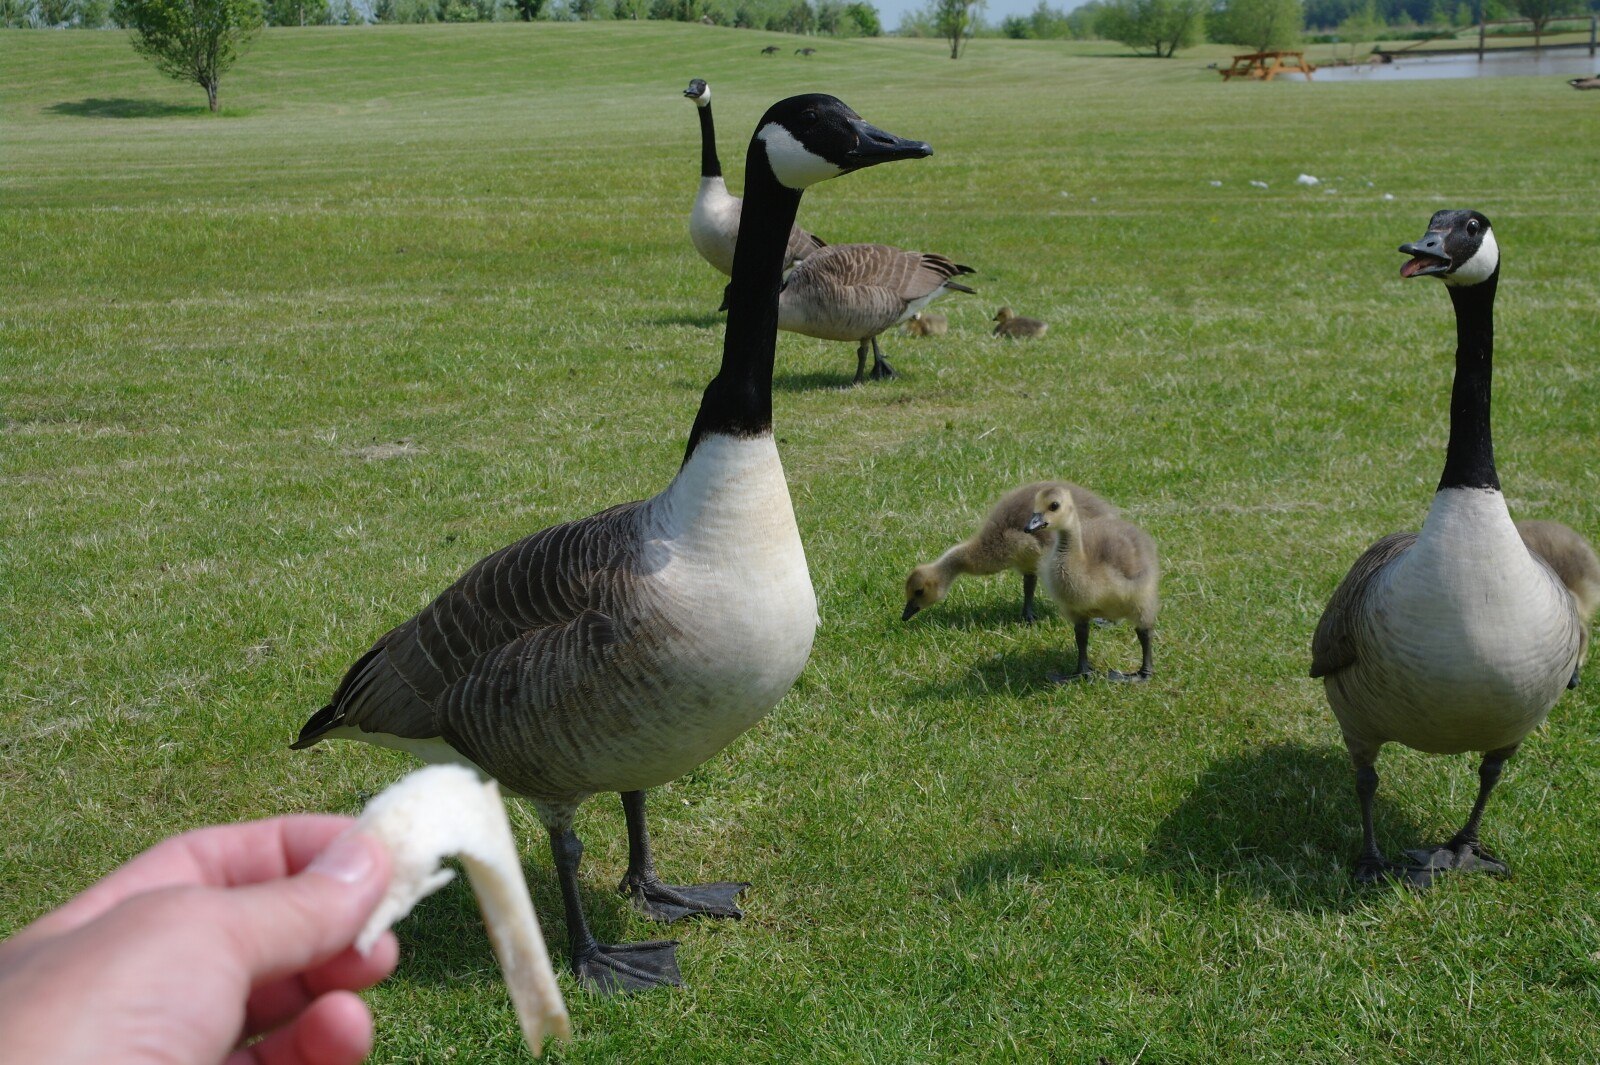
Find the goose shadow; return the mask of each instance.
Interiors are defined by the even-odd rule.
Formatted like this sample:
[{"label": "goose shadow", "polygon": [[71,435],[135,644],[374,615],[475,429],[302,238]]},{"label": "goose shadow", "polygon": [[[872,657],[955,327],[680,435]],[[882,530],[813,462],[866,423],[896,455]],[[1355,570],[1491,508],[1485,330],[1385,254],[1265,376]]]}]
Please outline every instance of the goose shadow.
[{"label": "goose shadow", "polygon": [[[775,374],[773,380],[773,390],[785,392],[833,391],[845,392],[855,388],[852,375],[844,372],[804,371],[802,372],[787,372]],[[871,382],[864,382],[862,387]]]},{"label": "goose shadow", "polygon": [[[1022,605],[1021,584],[1018,580],[1014,585],[1015,599],[1004,598],[943,603],[920,611],[904,625],[911,627],[935,627],[943,629],[987,629],[1001,627],[1013,627],[1022,632],[1040,632],[1059,627],[1053,623],[1058,619],[1052,609],[1035,602],[1036,622],[1030,627],[1022,621]],[[1072,639],[1071,626],[1065,628],[1065,639],[1070,646]]]},{"label": "goose shadow", "polygon": [[159,101],[117,97],[113,98],[93,97],[75,101],[64,101],[48,106],[45,110],[52,113],[77,117],[126,119],[133,118],[154,118],[183,116],[196,117],[208,114],[207,108],[201,105],[180,105]]},{"label": "goose shadow", "polygon": [[[1139,867],[1141,873],[1168,881],[1179,891],[1213,897],[1222,892],[1265,898],[1280,907],[1307,912],[1349,911],[1371,895],[1354,884],[1351,873],[1360,845],[1360,823],[1351,764],[1344,750],[1283,742],[1218,759],[1206,769],[1184,800],[1164,818],[1149,841]],[[1380,845],[1420,839],[1424,830],[1389,803],[1375,805],[1375,827]]]},{"label": "goose shadow", "polygon": [[659,315],[648,320],[652,324],[658,326],[689,326],[708,329],[722,326],[725,317],[719,312],[690,313],[681,312],[677,313]]},{"label": "goose shadow", "polygon": [[[393,979],[419,986],[491,985],[502,980],[475,896],[460,869],[452,863],[459,875],[447,885],[422,901],[393,929],[401,943],[400,961]],[[597,939],[603,943],[630,942],[630,936],[636,939],[666,939],[683,938],[665,926],[638,936],[638,923],[644,920],[622,895],[584,882],[580,886],[586,916]],[[561,895],[552,866],[525,861],[522,868],[554,966],[563,973],[571,970]]]},{"label": "goose shadow", "polygon": [[[1158,882],[1178,894],[1195,895],[1203,902],[1226,898],[1260,898],[1282,908],[1310,913],[1354,910],[1380,889],[1358,889],[1349,875],[1359,844],[1358,815],[1349,760],[1341,750],[1280,744],[1214,761],[1179,805],[1162,820],[1141,854],[1098,851],[1062,838],[1040,838],[974,856],[957,871],[954,882],[958,889],[973,893],[1013,879],[1059,879],[1063,870],[1091,869],[1111,878],[1134,876]],[[1379,840],[1417,839],[1421,829],[1380,805],[1375,813]]]},{"label": "goose shadow", "polygon": [[[1037,696],[1043,693],[1057,693],[1065,696],[1073,685],[1057,685],[1049,679],[1050,673],[1072,668],[1075,659],[1070,628],[1064,641],[1052,641],[1046,645],[1013,652],[993,654],[977,660],[959,675],[926,684],[914,692],[919,698],[945,701],[986,697],[998,693],[1013,696]],[[1106,681],[1088,681],[1093,685]],[[1017,628],[1024,628],[1018,621]]]}]

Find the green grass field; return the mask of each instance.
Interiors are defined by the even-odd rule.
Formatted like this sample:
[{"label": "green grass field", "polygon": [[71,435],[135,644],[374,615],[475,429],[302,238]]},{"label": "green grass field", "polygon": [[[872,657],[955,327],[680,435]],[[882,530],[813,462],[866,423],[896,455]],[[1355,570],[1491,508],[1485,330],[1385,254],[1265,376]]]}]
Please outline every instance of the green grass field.
[{"label": "green grass field", "polygon": [[[1599,534],[1595,99],[1552,79],[1224,86],[1203,49],[1169,62],[1117,58],[1114,47],[981,40],[956,64],[932,41],[823,41],[811,62],[786,54],[795,39],[694,25],[542,25],[270,31],[222,86],[223,116],[206,116],[203,93],[162,81],[116,33],[0,32],[0,476],[0,934],[7,933],[161,836],[202,823],[306,810],[352,811],[411,764],[359,744],[286,750],[352,659],[486,552],[545,525],[656,491],[670,478],[720,345],[719,277],[695,255],[684,228],[697,177],[697,123],[680,90],[692,75],[710,79],[734,187],[755,117],[783,94],[833,91],[881,127],[933,142],[937,155],[816,187],[800,222],[831,241],[876,240],[941,252],[977,267],[980,296],[947,299],[948,337],[885,339],[902,380],[851,390],[849,346],[780,337],[775,419],[824,620],[810,667],[768,721],[652,802],[664,875],[753,881],[744,922],[677,928],[688,990],[604,1001],[567,983],[576,1033],[557,1061],[1577,1061],[1600,1057],[1600,671],[1562,700],[1495,793],[1484,835],[1517,875],[1417,894],[1349,885],[1358,832],[1349,770],[1319,683],[1306,678],[1310,635],[1327,595],[1361,549],[1384,532],[1420,524],[1442,461],[1454,330],[1441,285],[1398,280],[1398,253],[1440,206],[1477,206],[1494,219],[1504,255],[1496,411],[1501,476],[1517,517],[1553,517]],[[1154,684],[1053,689],[1042,678],[1070,654],[1071,631],[1054,617],[1022,628],[1015,579],[972,580],[909,625],[898,621],[904,572],[964,535],[1002,489],[1042,475],[1077,479],[1122,504],[1160,543],[1166,571]],[[379,1018],[377,1061],[517,1061],[517,1028],[468,891],[454,884],[402,924],[400,971],[368,996]],[[1472,761],[1387,750],[1379,832],[1390,852],[1453,832],[1477,786]],[[658,935],[613,893],[627,850],[616,799],[600,796],[581,816],[591,917],[604,940]],[[534,896],[560,962],[566,954],[547,846],[531,810],[513,803]],[[1006,346],[986,333],[1000,302],[1052,321],[1045,342]],[[1137,648],[1127,628],[1096,632],[1096,658],[1128,667]]]}]

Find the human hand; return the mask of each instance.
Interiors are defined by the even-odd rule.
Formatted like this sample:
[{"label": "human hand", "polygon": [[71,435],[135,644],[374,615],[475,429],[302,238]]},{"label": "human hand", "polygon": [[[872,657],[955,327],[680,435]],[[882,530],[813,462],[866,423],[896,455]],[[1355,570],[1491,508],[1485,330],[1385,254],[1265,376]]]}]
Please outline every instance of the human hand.
[{"label": "human hand", "polygon": [[352,1065],[363,1060],[371,1048],[373,1020],[355,992],[388,976],[398,959],[397,941],[387,932],[366,958],[350,946],[389,883],[390,861],[384,847],[366,835],[339,836],[353,820],[335,816],[297,816],[201,829],[169,839],[125,864],[67,903],[0,944],[0,1063],[177,1065]]}]

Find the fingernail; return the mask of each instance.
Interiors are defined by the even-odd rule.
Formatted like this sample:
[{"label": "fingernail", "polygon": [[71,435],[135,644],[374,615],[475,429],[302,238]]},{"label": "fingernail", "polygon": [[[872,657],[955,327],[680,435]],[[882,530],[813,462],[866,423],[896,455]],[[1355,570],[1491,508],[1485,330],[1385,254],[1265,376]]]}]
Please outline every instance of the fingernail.
[{"label": "fingernail", "polygon": [[369,838],[357,833],[346,832],[335,838],[333,842],[310,863],[306,871],[323,875],[340,882],[350,884],[359,884],[370,878],[376,867]]}]

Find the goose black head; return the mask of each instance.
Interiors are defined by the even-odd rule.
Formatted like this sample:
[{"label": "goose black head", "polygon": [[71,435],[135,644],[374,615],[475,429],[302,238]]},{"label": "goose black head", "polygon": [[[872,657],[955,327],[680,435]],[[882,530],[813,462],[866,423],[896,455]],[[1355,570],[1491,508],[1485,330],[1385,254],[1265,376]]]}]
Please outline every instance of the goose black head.
[{"label": "goose black head", "polygon": [[759,123],[756,139],[762,145],[772,173],[780,183],[797,191],[823,180],[890,161],[931,156],[933,150],[927,143],[901,138],[870,125],[839,99],[825,94],[807,94],[786,99],[770,107]]},{"label": "goose black head", "polygon": [[696,78],[690,81],[683,94],[687,98],[693,100],[697,107],[707,107],[711,100],[711,96],[708,84],[704,79]]},{"label": "goose black head", "polygon": [[1433,214],[1424,238],[1400,246],[1399,251],[1413,257],[1401,267],[1401,277],[1436,276],[1453,286],[1468,286],[1480,284],[1496,274],[1499,264],[1498,246],[1488,219],[1481,213],[1471,210],[1443,210]]}]

